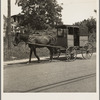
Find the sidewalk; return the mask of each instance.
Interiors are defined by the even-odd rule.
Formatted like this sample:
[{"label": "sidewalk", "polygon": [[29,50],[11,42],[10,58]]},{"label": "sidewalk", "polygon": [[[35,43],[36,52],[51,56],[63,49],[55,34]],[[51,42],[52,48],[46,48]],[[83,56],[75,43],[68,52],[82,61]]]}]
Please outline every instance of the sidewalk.
[{"label": "sidewalk", "polygon": [[[21,60],[16,60],[8,61],[4,61],[4,65],[12,64],[17,63],[28,62],[30,60],[28,59],[19,59]],[[39,59],[43,60],[48,58],[50,57],[42,57]],[[32,58],[31,61],[36,61],[38,59],[36,58]]]},{"label": "sidewalk", "polygon": [[[19,60],[8,61],[4,61],[3,64],[5,65],[17,63],[28,62],[29,60],[30,59],[21,59]],[[48,57],[40,57],[41,60],[44,60],[50,58]],[[38,60],[36,59],[38,58],[33,58],[30,60],[34,61]],[[82,57],[82,55],[80,54],[78,54],[77,57]],[[65,55],[61,55],[60,57],[65,57]],[[96,55],[96,53],[93,53],[93,55]]]}]

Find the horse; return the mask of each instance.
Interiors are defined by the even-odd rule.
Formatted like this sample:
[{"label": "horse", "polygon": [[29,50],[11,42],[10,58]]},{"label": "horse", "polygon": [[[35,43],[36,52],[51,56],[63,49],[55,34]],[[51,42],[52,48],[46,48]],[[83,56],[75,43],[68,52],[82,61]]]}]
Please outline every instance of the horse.
[{"label": "horse", "polygon": [[[15,32],[14,42],[13,40],[13,45],[16,46],[22,41],[23,41],[27,44],[28,44],[29,49],[30,47],[29,61],[30,64],[31,62],[32,53],[33,51],[35,56],[38,60],[39,63],[40,61],[40,59],[36,52],[36,48],[38,48],[47,47],[50,52],[50,61],[52,61],[53,57],[53,53],[54,49],[53,48],[49,46],[49,47],[45,45],[55,45],[56,41],[56,37],[55,37],[51,35],[47,35],[33,34],[34,35],[22,34],[17,32],[16,34]],[[40,45],[35,45],[37,44],[42,44]]]}]

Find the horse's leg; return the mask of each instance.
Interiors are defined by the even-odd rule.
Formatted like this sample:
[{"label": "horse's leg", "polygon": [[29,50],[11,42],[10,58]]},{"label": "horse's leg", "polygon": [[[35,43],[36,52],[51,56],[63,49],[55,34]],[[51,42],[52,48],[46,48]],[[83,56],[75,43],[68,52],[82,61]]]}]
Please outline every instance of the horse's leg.
[{"label": "horse's leg", "polygon": [[38,55],[36,53],[36,48],[33,49],[34,53],[34,54],[38,60],[39,64],[40,63],[40,59]]},{"label": "horse's leg", "polygon": [[30,48],[30,52],[29,59],[29,63],[31,63],[32,52],[32,48]]},{"label": "horse's leg", "polygon": [[53,57],[53,48],[48,48],[50,52],[50,61],[52,61]]}]

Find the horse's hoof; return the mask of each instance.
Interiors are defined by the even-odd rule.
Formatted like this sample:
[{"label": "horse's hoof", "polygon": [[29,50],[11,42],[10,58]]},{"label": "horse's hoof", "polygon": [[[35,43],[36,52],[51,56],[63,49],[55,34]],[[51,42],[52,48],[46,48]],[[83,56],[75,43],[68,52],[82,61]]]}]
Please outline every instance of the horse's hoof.
[{"label": "horse's hoof", "polygon": [[52,62],[52,60],[49,60],[49,62]]},{"label": "horse's hoof", "polygon": [[40,63],[40,61],[37,62]]},{"label": "horse's hoof", "polygon": [[30,64],[32,62],[27,62],[27,64]]}]

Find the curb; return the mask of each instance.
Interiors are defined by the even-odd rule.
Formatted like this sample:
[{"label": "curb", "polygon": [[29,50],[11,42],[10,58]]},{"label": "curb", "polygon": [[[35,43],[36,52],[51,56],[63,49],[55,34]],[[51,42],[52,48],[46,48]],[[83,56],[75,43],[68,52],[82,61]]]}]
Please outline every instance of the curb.
[{"label": "curb", "polygon": [[[17,63],[28,62],[30,60],[28,59],[21,59],[19,60],[7,61],[3,62],[4,65],[12,64]],[[49,58],[50,57],[41,57],[41,61],[42,60]],[[32,58],[31,61],[36,61],[38,59],[36,58]]]}]

